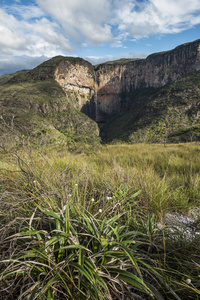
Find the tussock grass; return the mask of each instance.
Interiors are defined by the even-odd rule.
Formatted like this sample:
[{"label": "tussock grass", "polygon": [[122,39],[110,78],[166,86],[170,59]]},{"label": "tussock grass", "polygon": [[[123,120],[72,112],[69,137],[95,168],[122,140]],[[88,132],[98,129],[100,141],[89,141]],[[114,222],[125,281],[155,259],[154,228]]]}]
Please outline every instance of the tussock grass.
[{"label": "tussock grass", "polygon": [[[26,299],[61,299],[64,295],[70,299],[122,299],[123,292],[126,299],[152,299],[199,299],[200,287],[198,282],[200,259],[198,250],[200,246],[198,237],[194,237],[192,242],[185,240],[183,235],[176,239],[171,239],[169,232],[157,227],[157,221],[162,222],[165,213],[169,211],[186,211],[193,207],[199,207],[200,191],[200,167],[199,144],[191,143],[190,144],[168,145],[110,145],[102,146],[96,151],[85,147],[85,152],[73,154],[64,147],[45,148],[38,150],[28,147],[11,152],[1,151],[0,195],[1,241],[2,261],[0,265],[2,275],[0,279],[4,299],[20,299],[20,294]],[[39,281],[40,276],[45,276],[43,282]],[[69,264],[65,263],[70,255]],[[12,282],[16,282],[13,290]]]},{"label": "tussock grass", "polygon": [[[41,152],[33,149],[20,150],[12,154],[4,154],[0,160],[2,189],[14,193],[14,190],[20,191],[23,185],[24,190],[42,189],[47,191],[55,189],[55,195],[60,185],[66,194],[73,194],[76,200],[83,206],[90,202],[91,198],[100,199],[102,201],[111,196],[122,187],[126,186],[130,194],[142,190],[137,199],[139,205],[151,212],[158,218],[164,213],[170,210],[187,210],[193,206],[199,206],[200,192],[200,148],[198,144],[192,143],[187,144],[171,145],[164,147],[162,145],[119,145],[101,146],[99,150],[95,152],[89,151],[75,155],[67,151],[67,149],[61,147],[47,148]],[[57,195],[58,199],[62,196]]]}]

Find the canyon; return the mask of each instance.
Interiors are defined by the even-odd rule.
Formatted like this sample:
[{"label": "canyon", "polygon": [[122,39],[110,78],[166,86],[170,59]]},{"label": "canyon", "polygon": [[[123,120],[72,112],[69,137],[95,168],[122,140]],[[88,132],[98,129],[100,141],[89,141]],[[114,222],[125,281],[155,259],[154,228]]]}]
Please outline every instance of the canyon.
[{"label": "canyon", "polygon": [[122,59],[107,62],[94,66],[89,62],[81,58],[57,56],[28,71],[20,71],[16,73],[0,77],[0,124],[1,132],[5,134],[5,140],[7,140],[7,128],[11,127],[16,129],[19,135],[33,136],[40,141],[45,138],[45,142],[74,144],[80,141],[87,143],[99,143],[100,139],[105,143],[121,141],[131,143],[162,142],[167,139],[168,143],[194,141],[200,140],[200,39],[193,42],[181,45],[170,51],[152,54],[145,59]]},{"label": "canyon", "polygon": [[93,66],[88,62],[80,58],[60,57],[61,61],[56,67],[52,76],[58,82],[65,92],[68,99],[73,101],[74,105],[91,118],[97,122],[107,122],[114,116],[121,114],[125,111],[134,107],[134,95],[137,91],[152,88],[156,89],[176,80],[187,76],[189,73],[200,70],[200,39],[196,41],[181,45],[172,50],[166,52],[151,54],[145,59],[121,59],[116,61],[112,61]]}]

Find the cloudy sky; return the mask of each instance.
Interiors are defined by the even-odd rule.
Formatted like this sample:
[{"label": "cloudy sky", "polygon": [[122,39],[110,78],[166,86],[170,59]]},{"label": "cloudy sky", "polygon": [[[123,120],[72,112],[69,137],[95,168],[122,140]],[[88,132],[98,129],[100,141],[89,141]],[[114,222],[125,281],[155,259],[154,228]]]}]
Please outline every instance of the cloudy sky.
[{"label": "cloudy sky", "polygon": [[145,57],[151,53],[169,50],[180,44],[198,39],[200,38],[200,0],[80,0],[0,0],[0,75],[13,72],[22,69],[29,69],[34,67],[45,60],[57,55],[72,56],[80,56],[90,61],[95,64],[103,61],[117,59],[122,57],[141,58]]}]

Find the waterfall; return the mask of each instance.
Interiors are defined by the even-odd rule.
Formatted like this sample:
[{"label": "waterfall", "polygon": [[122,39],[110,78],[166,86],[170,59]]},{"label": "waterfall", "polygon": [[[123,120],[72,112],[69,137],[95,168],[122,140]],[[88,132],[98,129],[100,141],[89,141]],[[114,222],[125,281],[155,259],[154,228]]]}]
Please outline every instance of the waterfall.
[{"label": "waterfall", "polygon": [[96,73],[94,70],[94,80],[95,84],[94,95],[95,109],[95,121],[98,122],[98,101],[97,88]]}]

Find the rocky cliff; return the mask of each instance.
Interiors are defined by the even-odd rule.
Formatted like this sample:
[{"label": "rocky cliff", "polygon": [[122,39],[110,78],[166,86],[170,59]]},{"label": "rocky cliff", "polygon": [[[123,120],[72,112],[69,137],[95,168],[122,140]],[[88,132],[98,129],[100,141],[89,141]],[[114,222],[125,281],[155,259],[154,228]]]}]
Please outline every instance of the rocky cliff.
[{"label": "rocky cliff", "polygon": [[[187,132],[188,138],[185,140],[192,140],[194,135],[200,137],[200,112],[199,108],[200,82],[200,40],[179,46],[173,50],[161,53],[153,54],[144,59],[122,59],[94,66],[88,62],[80,58],[57,56],[43,63],[31,71],[21,71],[8,76],[1,76],[0,81],[0,133],[5,129],[10,126],[19,132],[29,136],[30,134],[36,138],[44,135],[47,140],[71,143],[81,139],[96,143],[98,132],[98,127],[94,120],[101,124],[101,136],[106,141],[111,141],[119,138],[124,141],[144,141],[140,138],[146,136],[145,140],[154,135],[156,143],[165,128],[165,135],[171,136],[171,141],[176,141],[175,137],[182,135],[178,140],[184,141]],[[174,132],[181,128],[182,133]],[[155,135],[155,131],[161,133]]]},{"label": "rocky cliff", "polygon": [[80,58],[58,56],[44,63],[27,73],[13,77],[10,81],[14,82],[18,81],[45,80],[51,78],[55,79],[63,89],[68,100],[77,108],[94,120],[98,122],[105,122],[111,119],[113,116],[121,114],[128,109],[133,108],[139,103],[135,103],[135,94],[144,90],[161,87],[169,83],[186,76],[191,72],[200,70],[200,39],[193,42],[181,45],[174,49],[169,51],[150,55],[145,59],[122,59],[93,66],[88,62]]},{"label": "rocky cliff", "polygon": [[58,83],[62,86],[65,91],[67,97],[72,100],[77,107],[83,112],[98,122],[104,122],[108,120],[112,117],[134,106],[134,93],[139,90],[150,88],[158,88],[185,76],[193,71],[200,70],[200,40],[179,46],[173,50],[165,52],[153,54],[144,59],[123,59],[116,61],[107,62],[93,67],[89,62],[79,58],[63,58],[55,68],[53,76]]},{"label": "rocky cliff", "polygon": [[179,46],[173,50],[161,53],[152,54],[145,59],[131,60],[121,60],[113,62],[109,62],[96,66],[95,69],[98,85],[98,121],[106,121],[112,116],[120,113],[134,105],[134,95],[135,91],[148,88],[158,88],[185,76],[193,71],[200,70],[200,40]]},{"label": "rocky cliff", "polygon": [[81,109],[86,103],[86,102],[91,100],[94,95],[96,89],[95,82],[95,73],[92,65],[88,62],[82,59],[78,58],[71,59],[65,58],[67,59],[62,60],[56,69],[54,75],[54,79],[61,85],[65,92],[67,97],[75,99],[77,106]]}]

